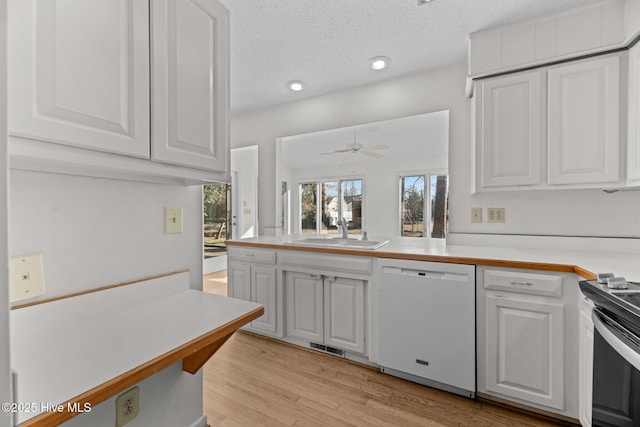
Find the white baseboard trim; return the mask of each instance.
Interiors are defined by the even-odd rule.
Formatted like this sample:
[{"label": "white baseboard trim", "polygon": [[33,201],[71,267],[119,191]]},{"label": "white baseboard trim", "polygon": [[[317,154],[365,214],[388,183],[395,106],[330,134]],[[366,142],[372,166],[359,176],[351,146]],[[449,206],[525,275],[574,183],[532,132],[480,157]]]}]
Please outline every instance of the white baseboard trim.
[{"label": "white baseboard trim", "polygon": [[207,425],[207,419],[205,415],[203,415],[193,423],[188,426],[189,427],[206,427]]},{"label": "white baseboard trim", "polygon": [[203,274],[208,274],[222,270],[225,270],[227,267],[227,255],[212,257],[203,260]]}]

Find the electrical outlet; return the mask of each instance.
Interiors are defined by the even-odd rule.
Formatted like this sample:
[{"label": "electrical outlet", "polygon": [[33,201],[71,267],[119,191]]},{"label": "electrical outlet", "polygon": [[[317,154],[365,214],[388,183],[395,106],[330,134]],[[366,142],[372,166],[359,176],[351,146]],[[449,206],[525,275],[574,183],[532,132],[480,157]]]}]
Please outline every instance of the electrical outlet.
[{"label": "electrical outlet", "polygon": [[35,297],[45,294],[45,289],[42,265],[42,254],[28,255],[10,258],[10,264],[9,268],[10,272],[10,301],[13,302]]},{"label": "electrical outlet", "polygon": [[183,207],[178,207],[169,206],[165,208],[165,234],[178,234],[183,232]]},{"label": "electrical outlet", "polygon": [[503,208],[488,208],[487,211],[488,215],[487,213],[488,218],[487,222],[492,223],[504,223],[505,221],[505,209]]},{"label": "electrical outlet", "polygon": [[116,403],[116,427],[121,427],[123,426],[135,418],[139,412],[139,387],[136,386],[118,396]]},{"label": "electrical outlet", "polygon": [[473,207],[475,208],[471,208],[471,223],[482,223],[482,208],[480,207]]}]

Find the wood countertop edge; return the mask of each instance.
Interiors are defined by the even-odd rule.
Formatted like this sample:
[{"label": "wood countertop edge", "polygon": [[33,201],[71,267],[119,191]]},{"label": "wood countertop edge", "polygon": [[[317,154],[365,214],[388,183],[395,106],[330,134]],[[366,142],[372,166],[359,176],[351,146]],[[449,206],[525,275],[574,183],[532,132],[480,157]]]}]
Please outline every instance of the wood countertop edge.
[{"label": "wood countertop edge", "polygon": [[[29,427],[36,426],[40,427],[57,426],[81,413],[68,412],[70,404],[82,408],[85,403],[90,403],[92,407],[104,401],[181,360],[183,361],[191,357],[195,357],[206,362],[216,351],[210,352],[211,347],[219,344],[216,350],[234,333],[245,324],[256,319],[264,314],[264,307],[259,307],[215,329],[192,340],[137,367],[94,388],[66,402],[61,403],[63,410],[59,412],[46,412],[20,423],[19,427]],[[203,356],[198,353],[210,353]]]},{"label": "wood countertop edge", "polygon": [[586,279],[592,280],[596,278],[596,274],[582,267],[568,264],[562,264],[493,259],[483,258],[448,256],[450,255],[434,255],[405,253],[363,250],[329,248],[305,246],[304,249],[297,245],[260,243],[252,242],[227,241],[226,244],[230,246],[236,246],[255,247],[271,249],[290,250],[308,252],[329,253],[380,258],[403,259],[410,260],[453,263],[458,264],[484,265],[488,266],[512,268],[565,272],[574,273]]}]

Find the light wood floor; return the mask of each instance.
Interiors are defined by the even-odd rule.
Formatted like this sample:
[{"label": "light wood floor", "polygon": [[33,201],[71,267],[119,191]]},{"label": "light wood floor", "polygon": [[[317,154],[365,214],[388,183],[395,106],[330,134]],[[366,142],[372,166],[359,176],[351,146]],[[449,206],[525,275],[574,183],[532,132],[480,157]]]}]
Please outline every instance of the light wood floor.
[{"label": "light wood floor", "polygon": [[[204,366],[204,411],[211,426],[439,426],[552,426],[553,424],[501,408],[419,385],[383,374],[372,368],[348,362],[342,359],[293,346],[239,331]],[[210,289],[222,289],[222,277],[208,277],[204,279]]]}]

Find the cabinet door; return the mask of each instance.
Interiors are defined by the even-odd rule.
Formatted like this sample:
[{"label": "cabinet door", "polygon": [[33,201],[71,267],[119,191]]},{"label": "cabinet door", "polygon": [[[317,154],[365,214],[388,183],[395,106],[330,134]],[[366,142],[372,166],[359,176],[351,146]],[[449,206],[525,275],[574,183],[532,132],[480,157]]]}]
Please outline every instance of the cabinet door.
[{"label": "cabinet door", "polygon": [[324,281],[324,341],[326,345],[356,352],[365,353],[365,281],[342,278],[326,277]]},{"label": "cabinet door", "polygon": [[620,95],[619,91],[620,79],[620,59],[617,55],[598,59],[592,59],[553,68],[549,70],[548,79],[548,184],[575,184],[614,183],[620,180],[619,153],[620,139]]},{"label": "cabinet door", "polygon": [[640,183],[640,44],[636,44],[630,51],[629,62],[629,118],[628,141],[628,151],[627,178],[631,181],[635,181],[635,183]]},{"label": "cabinet door", "polygon": [[323,285],[322,276],[296,272],[285,272],[285,279],[286,305],[286,335],[290,336],[322,343],[324,338],[323,329]]},{"label": "cabinet door", "polygon": [[148,2],[132,0],[61,1],[37,1],[9,0],[8,5],[8,34],[11,41],[8,46],[9,131],[12,135],[92,149],[149,158],[149,43]]},{"label": "cabinet door", "polygon": [[276,315],[277,311],[276,292],[276,268],[272,266],[259,266],[253,265],[251,268],[251,300],[264,306],[265,313],[260,317],[252,322],[251,325],[253,328],[275,333],[277,329]]},{"label": "cabinet door", "polygon": [[564,334],[563,305],[491,296],[486,296],[486,374],[487,390],[558,409],[564,409]]},{"label": "cabinet door", "polygon": [[543,85],[543,75],[541,71],[536,71],[489,79],[480,83],[476,109],[478,115],[476,119],[476,148],[478,179],[481,187],[498,187],[520,185],[535,185],[541,183],[541,160],[544,156],[543,107],[544,96]]},{"label": "cabinet door", "polygon": [[248,264],[241,264],[229,263],[227,272],[228,280],[228,296],[244,300],[251,301],[251,266]]},{"label": "cabinet door", "polygon": [[583,306],[580,311],[579,329],[580,327],[579,342],[579,421],[583,427],[590,427],[592,424],[592,397],[593,375],[593,359],[594,337],[594,328],[591,313],[593,305],[583,300]]},{"label": "cabinet door", "polygon": [[228,172],[228,141],[229,79],[228,75],[229,59],[229,12],[216,0],[152,0],[152,103],[153,143],[151,149],[151,160],[219,172]]}]

